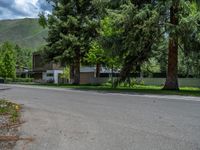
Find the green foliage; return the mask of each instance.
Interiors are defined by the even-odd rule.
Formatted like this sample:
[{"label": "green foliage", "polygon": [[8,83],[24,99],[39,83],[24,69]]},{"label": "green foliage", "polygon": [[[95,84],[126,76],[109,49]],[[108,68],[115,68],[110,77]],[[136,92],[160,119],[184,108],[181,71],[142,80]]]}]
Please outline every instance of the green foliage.
[{"label": "green foliage", "polygon": [[16,76],[16,67],[20,72],[20,70],[22,71],[24,67],[31,68],[32,64],[32,50],[30,49],[25,49],[18,46],[20,45],[16,45],[14,48],[13,44],[9,43],[10,42],[6,42],[1,46],[0,47],[0,76],[6,78],[15,78]]},{"label": "green foliage", "polygon": [[[146,60],[146,62],[142,64],[141,69],[142,67],[142,72],[145,74],[150,76],[150,75],[154,73],[163,72],[161,71],[162,67],[161,69],[161,64],[159,64],[157,60],[156,61],[155,57],[151,58],[149,58],[147,62]],[[164,71],[166,71],[165,69]]]},{"label": "green foliage", "polygon": [[17,123],[15,122],[19,121],[20,113],[20,111],[19,111],[21,107],[17,104],[10,102],[9,101],[0,99],[0,115],[7,115],[12,123]]},{"label": "green foliage", "polygon": [[[121,71],[120,75],[121,75],[120,81],[126,80],[130,73],[136,72],[138,67],[142,68],[142,71],[151,73],[160,72],[165,73],[167,69],[167,48],[173,44],[168,44],[169,39],[178,44],[180,53],[179,58],[179,72],[188,76],[192,74],[198,77],[199,73],[200,31],[200,12],[197,2],[189,0],[158,0],[154,1],[146,0],[139,1],[129,0],[109,0],[111,1],[87,0],[68,1],[62,0],[48,0],[54,5],[53,9],[53,13],[46,18],[44,13],[39,14],[40,18],[39,21],[42,26],[49,28],[49,35],[47,39],[47,44],[44,51],[46,58],[51,61],[61,61],[65,64],[72,65],[76,68],[74,73],[80,75],[80,63],[85,61],[90,64],[102,64]],[[176,5],[178,9],[174,11],[174,16],[171,12]],[[178,21],[173,22],[171,17],[177,18]]]},{"label": "green foliage", "polygon": [[5,81],[7,83],[28,83],[33,82],[33,78],[13,78],[15,79],[11,78],[6,78]]},{"label": "green foliage", "polygon": [[47,21],[45,17],[45,13],[43,11],[42,13],[39,13],[38,17],[39,16],[38,22],[44,29],[47,25]]},{"label": "green foliage", "polygon": [[45,56],[48,60],[60,61],[66,64],[70,65],[74,64],[74,80],[75,84],[79,84],[80,76],[80,63],[88,51],[90,47],[90,43],[96,38],[98,34],[97,29],[99,26],[99,10],[94,0],[79,0],[75,1],[57,0],[59,1],[50,0],[54,6],[52,15],[49,15],[48,18],[44,19],[44,14],[40,16],[41,25],[45,25],[42,23],[46,22],[47,27],[49,28],[49,32],[47,40],[47,45],[44,50]]},{"label": "green foliage", "polygon": [[0,71],[0,76],[6,78],[15,78],[16,76],[16,59],[15,52],[13,46],[9,42],[5,42],[1,47],[1,51],[0,52],[1,56]]},{"label": "green foliage", "polygon": [[97,41],[95,41],[91,43],[91,47],[89,51],[88,52],[85,57],[85,61],[90,64],[101,64],[105,63],[106,59],[106,55],[104,50],[102,48]]},{"label": "green foliage", "polygon": [[[56,60],[62,60],[63,62],[72,63],[74,62],[74,59],[78,54],[81,59],[89,49],[90,43],[97,34],[97,30],[96,29],[98,25],[97,10],[94,5],[93,6],[92,0],[81,1],[68,1],[66,2],[62,0],[59,0],[59,1],[55,3],[57,4],[53,10],[53,14],[48,16],[47,21],[47,25],[49,29],[49,35],[47,39],[48,44],[45,50],[47,58]],[[44,16],[42,14],[39,18],[44,20]]]},{"label": "green foliage", "polygon": [[142,79],[138,79],[133,78],[129,79],[128,79],[119,85],[122,87],[130,87],[131,88],[135,86],[141,85],[145,85],[143,80]]},{"label": "green foliage", "polygon": [[16,57],[16,64],[18,68],[19,69],[23,69],[24,67],[31,68],[32,66],[32,54],[33,50],[31,49],[26,48],[22,48],[18,45],[16,45],[14,49],[15,49]]},{"label": "green foliage", "polygon": [[159,64],[162,73],[165,73],[167,68],[167,51],[168,43],[167,39],[170,32],[171,33],[179,37],[179,56],[178,58],[179,62],[178,67],[179,65],[179,74],[184,77],[199,77],[199,46],[200,43],[199,38],[199,12],[196,3],[192,3],[189,1],[180,1],[179,20],[179,24],[175,26],[171,24],[168,23],[169,20],[167,18],[171,3],[164,2],[160,2],[158,11],[161,12],[167,16],[163,15],[162,14],[161,21],[161,22],[159,26],[160,30],[165,34],[158,39],[160,39],[157,43],[153,48],[153,55],[151,55],[150,59],[155,58],[158,62],[158,66]]},{"label": "green foliage", "polygon": [[114,56],[119,56],[119,60],[120,60],[122,65],[121,76],[121,81],[125,80],[130,72],[136,69],[137,66],[141,64],[148,59],[152,51],[152,47],[156,42],[160,35],[160,31],[159,31],[157,26],[159,22],[160,17],[158,12],[154,8],[154,7],[150,5],[146,5],[145,1],[144,5],[138,4],[142,7],[138,7],[133,3],[129,1],[126,2],[117,9],[111,10],[108,11],[108,16],[103,20],[102,25],[102,44],[105,49],[109,49]]},{"label": "green foliage", "polygon": [[177,31],[180,38],[180,44],[184,45],[183,46],[184,52],[187,54],[191,52],[192,51],[200,52],[200,11],[199,11],[197,6],[196,3],[187,1],[185,3],[183,0],[180,7],[183,9],[181,9],[179,26],[177,27]]},{"label": "green foliage", "polygon": [[128,87],[120,86],[116,88],[112,88],[111,85],[111,83],[107,83],[104,85],[97,86],[95,85],[82,85],[78,86],[70,85],[53,85],[55,84],[39,85],[42,86],[61,88],[64,88],[88,90],[92,91],[109,92],[122,93],[122,92],[126,93],[128,92],[146,94],[158,94],[163,95],[161,94],[168,95],[177,95],[192,96],[196,96],[200,97],[200,88],[186,87],[184,87],[180,88],[180,91],[170,91],[162,90],[162,86],[143,85],[135,85],[132,87]]},{"label": "green foliage", "polygon": [[[180,0],[180,2],[171,0],[167,1],[160,0],[156,2],[148,1],[122,1],[118,0],[111,8],[107,10],[107,15],[102,22],[102,32],[101,33],[103,40],[102,44],[105,49],[109,49],[115,56],[119,56],[122,61],[121,76],[121,81],[125,80],[131,72],[136,70],[136,66],[143,64],[143,71],[154,72],[160,71],[164,73],[167,67],[167,51],[169,34],[172,37],[179,37],[179,48],[182,44],[186,55],[195,60],[199,57],[195,58],[194,55],[190,55],[187,53],[196,53],[190,51],[196,51],[198,55],[200,44],[199,32],[200,22],[199,18],[200,14],[196,3],[192,2],[188,0],[186,1]],[[180,23],[177,25],[171,24],[169,19],[170,13],[170,6],[178,4],[179,10],[177,15]],[[199,72],[196,64],[190,72]],[[185,55],[184,57],[182,54],[180,63],[184,59]],[[183,64],[180,68],[180,72],[183,73],[182,68]],[[153,63],[155,67],[153,69],[151,63]],[[197,64],[198,64],[198,61],[193,61]]]},{"label": "green foliage", "polygon": [[186,56],[184,52],[185,51],[179,50],[179,74],[180,74],[185,77],[194,77],[199,78],[200,76],[200,53],[194,52],[193,51],[189,53]]},{"label": "green foliage", "polygon": [[63,75],[62,73],[60,77],[64,79],[67,79],[69,82],[70,78],[70,68],[69,67],[65,67],[63,71]]}]

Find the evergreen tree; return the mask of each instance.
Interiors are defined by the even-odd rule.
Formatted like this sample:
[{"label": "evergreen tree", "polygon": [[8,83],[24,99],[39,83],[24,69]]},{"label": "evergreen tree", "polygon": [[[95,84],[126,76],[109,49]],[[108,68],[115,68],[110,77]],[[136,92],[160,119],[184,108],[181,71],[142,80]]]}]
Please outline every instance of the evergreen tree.
[{"label": "evergreen tree", "polygon": [[[169,47],[168,60],[168,64],[167,77],[166,82],[164,88],[164,89],[177,90],[179,89],[178,80],[178,36],[177,34],[173,34],[173,32],[172,30],[169,34]],[[170,9],[170,24],[175,27],[179,25],[179,14],[180,0],[172,0],[172,3]]]},{"label": "evergreen tree", "polygon": [[44,14],[40,16],[40,22],[44,25],[46,24],[49,29],[49,35],[47,39],[47,45],[45,49],[45,55],[49,60],[60,61],[71,66],[72,74],[74,74],[74,84],[80,84],[80,65],[85,55],[90,48],[90,44],[93,39],[98,36],[97,30],[99,23],[99,9],[95,4],[95,0],[76,0],[72,1],[68,0],[50,0],[51,3],[53,3],[53,11],[51,16],[50,14],[45,22]]},{"label": "evergreen tree", "polygon": [[116,29],[114,33],[119,30],[118,34],[113,34],[113,36],[104,36],[103,38],[113,51],[117,49],[121,50],[120,56],[123,61],[121,72],[120,77],[121,75],[120,81],[124,81],[128,77],[130,73],[136,69],[136,66],[140,65],[150,58],[154,49],[158,47],[162,41],[166,41],[167,37],[169,39],[168,50],[169,48],[168,58],[168,62],[167,77],[164,89],[170,89],[178,90],[178,49],[183,45],[185,52],[195,51],[199,52],[199,48],[200,40],[199,36],[200,31],[199,27],[200,19],[199,21],[200,14],[197,5],[189,0],[170,0],[166,1],[162,0],[136,1],[129,0],[121,1],[119,0],[115,8],[108,11],[108,15],[115,20],[114,23],[113,28]]},{"label": "evergreen tree", "polygon": [[199,35],[200,31],[199,27],[200,21],[200,14],[197,7],[197,3],[193,1],[172,0],[170,8],[170,19],[169,42],[168,63],[167,78],[165,84],[164,89],[171,90],[177,90],[179,89],[178,80],[178,50],[181,44],[185,45],[184,46],[184,50],[186,50],[188,54],[190,50],[191,51],[200,51],[200,47],[199,49],[200,44]]},{"label": "evergreen tree", "polygon": [[157,25],[159,24],[159,13],[155,9],[153,5],[150,5],[150,1],[121,1],[121,2],[118,8],[108,10],[108,15],[105,19],[109,18],[108,23],[104,26],[112,26],[112,28],[106,27],[102,35],[103,41],[102,39],[102,44],[105,49],[109,49],[115,54],[119,55],[122,65],[119,81],[116,82],[116,86],[120,82],[125,81],[131,72],[135,70],[145,61],[150,57],[152,50],[153,45],[157,42],[161,33]]}]

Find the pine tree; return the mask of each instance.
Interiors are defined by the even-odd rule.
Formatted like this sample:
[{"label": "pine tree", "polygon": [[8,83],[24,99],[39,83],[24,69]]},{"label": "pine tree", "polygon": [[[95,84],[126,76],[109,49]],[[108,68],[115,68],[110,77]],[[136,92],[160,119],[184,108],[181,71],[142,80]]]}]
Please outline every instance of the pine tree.
[{"label": "pine tree", "polygon": [[178,49],[181,48],[180,45],[183,45],[186,52],[187,53],[191,53],[188,51],[200,51],[200,47],[199,49],[200,43],[199,37],[200,29],[199,27],[200,23],[200,14],[198,10],[197,5],[198,3],[192,0],[189,1],[173,0],[172,1],[170,9],[170,26],[172,27],[170,31],[169,32],[169,44],[168,61],[168,65],[167,76],[164,88],[166,90],[179,90],[178,79]]},{"label": "pine tree", "polygon": [[45,49],[45,55],[49,60],[60,61],[65,64],[69,64],[71,66],[72,74],[74,74],[74,84],[80,84],[80,64],[88,50],[89,50],[91,41],[98,35],[97,30],[99,23],[99,12],[98,8],[95,4],[94,0],[55,0],[57,1],[50,0],[53,4],[53,10],[52,15],[49,15],[46,23],[42,14],[40,21],[43,25],[46,24],[49,29],[49,35],[47,39],[47,45]]},{"label": "pine tree", "polygon": [[[159,38],[160,34],[160,31],[157,26],[159,22],[159,13],[155,10],[153,5],[148,5],[151,3],[148,1],[121,1],[121,5],[117,8],[108,9],[108,16],[104,18],[110,21],[104,25],[109,27],[103,27],[102,42],[103,47],[112,51],[113,54],[119,55],[121,62],[122,66],[120,74],[120,78],[118,82],[117,80],[115,85],[121,82],[125,81],[129,74],[136,70],[142,63],[148,59],[152,51],[153,46]],[[114,4],[115,7],[117,6],[115,2]],[[110,25],[113,28],[109,28]]]},{"label": "pine tree", "polygon": [[118,33],[111,36],[107,36],[103,37],[112,50],[112,51],[116,51],[116,49],[119,49],[123,67],[121,69],[120,77],[120,81],[124,81],[128,77],[131,72],[135,71],[136,67],[141,64],[148,60],[152,54],[152,51],[158,46],[160,41],[166,41],[167,37],[169,42],[168,47],[169,51],[168,62],[167,78],[166,83],[164,89],[175,90],[179,90],[178,79],[178,50],[182,47],[188,54],[190,50],[199,52],[200,37],[199,36],[200,30],[199,26],[200,20],[200,12],[197,8],[194,2],[190,0],[153,0],[145,1],[121,0],[114,2],[114,9],[108,10],[108,16],[114,20],[113,28],[116,30],[113,32],[119,31]]},{"label": "pine tree", "polygon": [[[164,89],[169,90],[177,90],[179,89],[178,80],[178,39],[178,35],[174,34],[172,33],[173,32],[169,33],[169,45],[168,60],[168,64],[167,77],[166,82],[164,88]],[[170,9],[170,21],[171,25],[176,26],[180,25],[179,24],[179,14],[180,0],[173,0]]]}]

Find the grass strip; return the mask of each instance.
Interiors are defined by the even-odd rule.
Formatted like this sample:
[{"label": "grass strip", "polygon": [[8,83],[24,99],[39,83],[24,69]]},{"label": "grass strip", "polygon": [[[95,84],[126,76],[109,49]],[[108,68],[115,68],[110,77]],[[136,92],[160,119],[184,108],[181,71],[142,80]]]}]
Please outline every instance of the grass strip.
[{"label": "grass strip", "polygon": [[135,85],[131,87],[125,87],[121,86],[116,88],[113,88],[109,85],[66,85],[60,84],[62,85],[48,84],[34,84],[32,85],[39,86],[49,87],[60,88],[64,88],[77,90],[92,91],[106,92],[123,93],[128,93],[137,94],[135,93],[142,94],[147,94],[166,95],[174,95],[187,96],[191,96],[200,97],[200,88],[192,87],[180,87],[180,90],[177,91],[173,90],[162,90],[163,87],[161,86],[143,85]]}]

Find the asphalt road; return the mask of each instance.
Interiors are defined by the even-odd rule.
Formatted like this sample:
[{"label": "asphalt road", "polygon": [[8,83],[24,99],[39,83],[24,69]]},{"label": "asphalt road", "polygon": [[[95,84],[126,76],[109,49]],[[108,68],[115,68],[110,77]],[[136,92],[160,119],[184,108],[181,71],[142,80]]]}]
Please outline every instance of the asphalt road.
[{"label": "asphalt road", "polygon": [[[103,93],[61,89],[54,89],[25,86],[9,86],[11,89],[0,90],[0,98],[6,98],[24,105],[23,114],[23,118],[26,122],[21,128],[21,137],[33,137],[35,140],[29,143],[23,141],[18,143],[15,149],[18,150],[24,149],[25,150],[200,150],[200,98],[173,96],[139,95]],[[3,85],[0,85],[0,89],[2,89]]]}]

